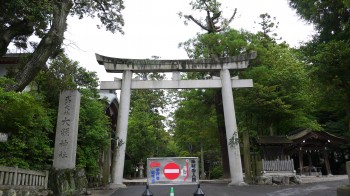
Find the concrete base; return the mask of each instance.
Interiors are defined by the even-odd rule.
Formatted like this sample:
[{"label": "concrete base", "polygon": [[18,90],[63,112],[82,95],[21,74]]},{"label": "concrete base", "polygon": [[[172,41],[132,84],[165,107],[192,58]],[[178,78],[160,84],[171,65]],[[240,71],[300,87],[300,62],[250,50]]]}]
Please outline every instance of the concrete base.
[{"label": "concrete base", "polygon": [[124,184],[118,184],[110,183],[108,186],[109,189],[117,189],[122,188],[126,188],[128,187]]},{"label": "concrete base", "polygon": [[229,186],[247,186],[248,184],[244,182],[234,183],[233,184],[232,182],[227,185]]},{"label": "concrete base", "polygon": [[350,185],[345,185],[347,186],[344,186],[337,188],[337,196],[349,196],[350,194]]}]

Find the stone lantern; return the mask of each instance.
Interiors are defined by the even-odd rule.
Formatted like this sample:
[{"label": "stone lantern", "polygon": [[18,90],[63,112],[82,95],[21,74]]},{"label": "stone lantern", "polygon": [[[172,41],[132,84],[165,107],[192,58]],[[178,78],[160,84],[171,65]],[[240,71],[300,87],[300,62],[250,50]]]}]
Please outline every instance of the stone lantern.
[{"label": "stone lantern", "polygon": [[138,164],[139,174],[139,178],[144,178],[143,172],[144,168],[143,164],[144,165],[144,163],[142,161],[142,159]]}]

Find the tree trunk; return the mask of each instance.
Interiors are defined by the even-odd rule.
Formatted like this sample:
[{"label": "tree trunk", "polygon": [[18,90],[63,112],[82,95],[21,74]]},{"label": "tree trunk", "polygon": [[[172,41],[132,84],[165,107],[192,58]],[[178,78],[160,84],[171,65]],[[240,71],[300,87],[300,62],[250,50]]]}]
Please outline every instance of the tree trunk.
[{"label": "tree trunk", "polygon": [[248,128],[247,130],[244,130],[243,135],[243,144],[244,160],[245,178],[246,182],[248,183],[252,182],[252,178],[251,174],[252,174],[251,166],[250,149],[249,132]]},{"label": "tree trunk", "polygon": [[219,136],[219,140],[221,148],[222,159],[223,173],[223,177],[226,178],[230,178],[230,171],[228,153],[228,148],[226,136],[226,131],[225,127],[224,114],[222,101],[222,97],[221,90],[215,90],[215,97],[214,101],[216,110],[217,117],[217,121]]},{"label": "tree trunk", "polygon": [[270,136],[274,136],[273,123],[272,121],[269,127]]},{"label": "tree trunk", "polygon": [[204,157],[203,146],[201,142],[201,178],[199,179],[203,179],[201,180],[205,179],[205,174],[204,161]]},{"label": "tree trunk", "polygon": [[[347,118],[348,130],[350,133],[350,107],[347,107],[346,111],[347,113]],[[348,100],[350,100],[349,98]]]},{"label": "tree trunk", "polygon": [[62,0],[58,2],[54,2],[53,14],[53,18],[52,25],[49,31],[42,39],[30,58],[21,71],[17,73],[15,78],[16,84],[8,86],[6,89],[8,91],[14,90],[15,91],[21,91],[33,80],[40,70],[46,67],[46,63],[49,58],[60,51],[61,47],[64,37],[63,37],[66,27],[67,16],[73,4],[70,0]]},{"label": "tree trunk", "polygon": [[[230,178],[230,170],[228,154],[228,146],[226,136],[226,131],[224,117],[224,113],[222,101],[222,97],[221,90],[215,90],[215,96],[214,101],[216,110],[217,118],[217,122],[219,135],[219,139],[221,148],[222,159],[223,173],[223,178]],[[204,9],[207,13],[206,19],[204,24],[194,18],[190,15],[186,16],[189,20],[191,20],[204,30],[209,34],[214,33],[214,34],[223,31],[226,26],[234,19],[237,10],[236,8],[234,12],[230,19],[224,24],[223,22],[222,26],[216,26],[216,25],[221,14],[221,12],[212,13],[205,1],[202,1],[202,5],[207,6]],[[211,58],[216,58],[220,55],[214,52],[212,48],[208,48],[212,51],[209,53]],[[212,73],[209,75],[216,75],[219,73]]]}]

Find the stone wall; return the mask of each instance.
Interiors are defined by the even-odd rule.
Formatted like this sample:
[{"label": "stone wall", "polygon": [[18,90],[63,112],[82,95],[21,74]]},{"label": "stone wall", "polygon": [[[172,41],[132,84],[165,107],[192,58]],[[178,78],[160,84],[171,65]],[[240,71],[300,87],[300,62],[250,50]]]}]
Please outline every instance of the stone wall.
[{"label": "stone wall", "polygon": [[301,179],[300,176],[296,175],[264,175],[260,176],[257,176],[256,179],[256,183],[260,185],[284,185],[295,184],[299,184],[301,183]]}]

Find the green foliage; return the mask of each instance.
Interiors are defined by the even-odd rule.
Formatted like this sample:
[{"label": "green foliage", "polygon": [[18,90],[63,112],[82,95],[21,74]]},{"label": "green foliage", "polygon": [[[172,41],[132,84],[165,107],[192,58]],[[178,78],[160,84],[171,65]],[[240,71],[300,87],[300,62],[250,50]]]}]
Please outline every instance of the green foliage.
[{"label": "green foliage", "polygon": [[219,57],[235,56],[246,50],[247,44],[244,33],[234,30],[225,31],[220,33],[212,34],[207,34],[197,35],[197,37],[189,40],[185,42],[179,44],[179,47],[183,47],[187,53],[190,58],[211,58],[213,55]]},{"label": "green foliage", "polygon": [[242,89],[238,91],[235,99],[237,104],[237,111],[242,112],[238,120],[243,120],[244,124],[254,130],[263,135],[268,134],[268,130],[275,129],[275,133],[284,135],[288,132],[300,127],[318,130],[321,129],[312,115],[315,105],[314,97],[311,90],[311,84],[304,64],[296,58],[296,53],[291,49],[283,45],[270,44],[264,51],[264,46],[258,50],[262,51],[256,60],[260,65],[253,64],[252,67],[241,75],[245,78],[252,78],[254,81],[254,87],[250,89]]},{"label": "green foliage", "polygon": [[350,29],[349,20],[350,18],[349,1],[330,1],[332,0],[319,1],[291,0],[290,5],[296,10],[300,17],[315,25],[319,34],[315,35],[313,40],[305,44],[301,51],[303,55],[303,60],[309,64],[310,75],[313,79],[315,88],[319,90],[318,97],[318,107],[317,116],[320,123],[324,126],[326,130],[333,132],[333,130],[341,135],[350,135],[344,131],[350,130],[350,110],[349,71],[349,54]]},{"label": "green foliage", "polygon": [[78,142],[77,157],[77,168],[84,168],[87,174],[87,175],[94,176],[100,172],[98,163],[100,158],[103,151],[108,145],[110,139],[109,132],[109,122],[108,117],[104,114],[106,105],[106,103],[102,102],[96,98],[93,92],[89,89],[81,89],[80,91],[82,95],[80,111],[79,124]]},{"label": "green foliage", "polygon": [[[166,95],[164,90],[133,90],[131,96],[131,102],[128,126],[128,137],[126,150],[128,155],[130,156],[134,165],[141,161],[145,162],[147,157],[164,156],[168,156],[168,152],[167,145],[171,140],[169,133],[165,131],[164,123],[165,119],[161,112],[165,109],[166,99]],[[164,76],[153,74],[140,74],[138,77],[157,80],[161,80]],[[170,154],[175,153],[170,151]]]},{"label": "green foliage", "polygon": [[[75,2],[74,0],[74,5],[71,11],[71,14],[79,16],[80,19],[84,17],[84,16],[88,16],[93,18],[97,16],[100,20],[102,24],[102,25],[106,27],[106,30],[110,31],[114,33],[116,31],[123,33],[122,27],[124,24],[124,20],[121,13],[124,8],[124,1],[122,0],[86,0],[76,0]],[[100,26],[97,27],[100,28]]]},{"label": "green foliage", "polygon": [[329,41],[331,42],[320,44],[316,49],[316,51],[314,51],[314,55],[310,57],[310,62],[312,62],[311,71],[312,76],[319,82],[323,85],[325,90],[329,93],[336,95],[336,100],[332,100],[338,102],[336,105],[343,107],[347,105],[350,98],[350,58],[349,54],[350,50],[350,44],[344,41]]},{"label": "green foliage", "polygon": [[34,81],[33,87],[37,89],[40,94],[43,94],[49,104],[51,104],[51,107],[58,107],[59,93],[63,90],[89,89],[94,93],[95,98],[97,95],[98,80],[96,72],[89,72],[84,68],[79,66],[78,62],[68,59],[65,54],[62,53],[50,62],[49,67],[47,70],[41,72],[38,76]]},{"label": "green foliage", "polygon": [[343,132],[350,129],[350,106],[349,102],[350,98],[350,82],[349,78],[350,74],[349,64],[350,60],[349,55],[350,48],[348,43],[344,41],[338,41],[334,40],[326,43],[317,44],[317,46],[311,44],[303,48],[304,54],[308,55],[307,61],[309,62],[310,75],[315,83],[314,85],[319,89],[318,109],[317,115],[319,118],[320,123],[324,125],[326,129],[332,132],[338,132],[342,135],[349,135]]},{"label": "green foliage", "polygon": [[260,134],[268,134],[268,130],[272,129],[277,133],[284,134],[297,128],[301,127],[319,130],[320,127],[313,116],[316,104],[314,100],[315,95],[311,90],[311,81],[305,68],[306,64],[299,60],[299,54],[284,43],[280,44],[276,44],[276,34],[272,34],[276,27],[275,19],[271,20],[271,16],[267,14],[260,14],[261,20],[262,31],[255,34],[242,31],[231,30],[220,33],[199,35],[195,38],[181,44],[192,58],[207,58],[213,56],[223,57],[237,55],[243,52],[247,52],[253,50],[258,52],[258,58],[250,62],[251,66],[248,70],[237,73],[241,78],[246,78],[253,79],[254,83],[254,87],[249,89],[241,89],[235,92],[235,99],[238,115],[238,123],[241,129],[253,130]]},{"label": "green foliage", "polygon": [[222,165],[215,165],[212,170],[210,174],[210,179],[218,179],[222,177],[223,175],[223,170],[221,166]]},{"label": "green foliage", "polygon": [[108,103],[106,100],[99,100],[99,97],[97,89],[98,83],[97,84],[98,79],[95,72],[89,72],[84,68],[80,67],[78,62],[69,59],[63,54],[61,54],[49,64],[49,68],[40,74],[35,81],[35,86],[39,93],[45,97],[47,107],[53,108],[57,113],[59,96],[61,91],[66,90],[73,90],[78,89],[82,95],[80,107],[79,124],[78,130],[77,165],[78,168],[85,168],[87,175],[95,176],[99,171],[98,163],[100,154],[106,147],[109,141],[109,121],[105,113],[105,108]]},{"label": "green foliage", "polygon": [[8,142],[0,142],[0,165],[11,166],[17,165],[18,167],[36,169],[46,169],[50,163],[49,160],[52,159],[52,141],[49,137],[52,132],[53,125],[52,122],[52,111],[43,107],[43,100],[39,97],[35,97],[27,93],[3,92],[5,91],[0,87],[0,132],[4,132],[9,134]]},{"label": "green foliage", "polygon": [[[0,36],[2,31],[6,31],[19,24],[22,24],[21,30],[13,41],[18,48],[27,48],[27,38],[34,33],[41,38],[47,34],[50,24],[53,21],[52,14],[54,10],[54,5],[61,2],[54,0],[55,1],[43,0],[38,1],[28,0],[13,0],[9,1],[1,1],[0,8],[2,11],[0,14],[0,25],[1,27]],[[72,3],[72,7],[70,11],[71,15],[76,15],[81,19],[87,16],[90,17],[98,17],[102,25],[109,31],[114,32],[118,31],[123,33],[122,26],[124,25],[124,21],[121,12],[125,8],[123,0],[102,0],[104,1],[96,0],[76,0],[74,1],[68,1]]]},{"label": "green foliage", "polygon": [[[262,30],[256,34],[228,29],[219,33],[211,33],[200,35],[179,45],[187,51],[189,57],[196,58],[228,57],[251,51],[257,51],[258,58],[250,62],[250,68],[244,71],[232,71],[231,75],[254,80],[254,87],[236,90],[233,92],[236,106],[238,128],[239,132],[248,131],[250,136],[273,134],[283,135],[300,127],[318,130],[321,128],[313,116],[315,105],[315,95],[312,91],[311,82],[305,68],[306,64],[299,60],[299,54],[284,43],[276,44],[277,36],[274,32],[278,24],[268,13],[260,15]],[[178,110],[175,113],[175,121],[174,138],[180,148],[194,154],[198,153],[201,140],[205,142],[205,159],[209,159],[210,163],[219,162],[218,149],[218,136],[215,132],[217,124],[217,113],[214,106],[214,99],[218,98],[214,90],[192,90],[182,92]],[[217,75],[217,73],[210,73],[198,74],[188,73],[187,78],[203,78]],[[211,156],[214,150],[216,156]],[[218,165],[217,170],[222,169]]]},{"label": "green foliage", "polygon": [[0,35],[11,27],[14,27],[20,24],[22,25],[21,33],[13,39],[15,46],[22,48],[27,48],[27,38],[34,32],[36,36],[42,37],[45,32],[47,31],[51,17],[52,10],[51,1],[45,0],[39,1],[17,0],[13,0],[9,1],[1,1],[0,6],[0,10],[2,10],[0,14],[0,24],[1,28]]},{"label": "green foliage", "polygon": [[[1,1],[0,6],[1,13],[0,14],[0,56],[5,55],[12,42],[18,48],[27,50],[28,46],[31,46],[29,50],[31,54],[23,64],[21,69],[16,70],[15,77],[15,84],[9,85],[5,88],[8,92],[12,90],[19,92],[23,90],[38,75],[40,71],[46,68],[46,64],[49,58],[54,58],[63,51],[62,46],[64,38],[64,33],[67,28],[67,18],[69,14],[74,15],[78,15],[80,19],[84,17],[97,17],[105,28],[113,33],[118,32],[123,33],[122,27],[124,22],[121,12],[124,9],[123,0],[57,0],[45,0],[41,1],[23,0],[14,0],[10,1]],[[29,42],[28,37],[35,35],[39,38],[39,42],[33,41]]]},{"label": "green foliage", "polygon": [[131,160],[125,160],[124,167],[124,172],[123,176],[127,178],[130,177],[132,177],[135,173],[136,175],[135,171],[136,173],[136,169],[135,165],[133,165]]},{"label": "green foliage", "polygon": [[[50,63],[49,69],[39,75],[31,87],[37,90],[25,93],[6,92],[0,87],[0,132],[9,133],[10,136],[8,142],[0,143],[0,165],[12,166],[16,165],[22,168],[41,169],[46,169],[52,164],[54,139],[55,137],[53,123],[55,125],[58,106],[58,99],[61,91],[66,90],[78,89],[82,95],[81,100],[77,154],[77,168],[84,168],[88,175],[95,176],[99,171],[99,166],[98,164],[101,153],[110,141],[109,130],[109,120],[105,113],[105,109],[107,104],[107,100],[100,100],[96,88],[98,84],[95,72],[89,72],[79,66],[78,62],[72,61],[62,54]],[[5,78],[0,80],[0,86],[11,81]]]},{"label": "green foliage", "polygon": [[179,104],[178,108],[175,112],[174,120],[176,125],[174,132],[174,137],[177,144],[181,149],[185,149],[192,154],[196,152],[199,152],[201,144],[204,145],[205,149],[209,149],[211,148],[218,149],[218,146],[214,144],[218,142],[217,130],[216,117],[216,113],[215,108],[213,104],[206,102],[213,96],[212,91],[192,90],[186,91],[181,91],[179,96],[182,100]]},{"label": "green foliage", "polygon": [[349,22],[350,18],[349,2],[345,0],[339,0],[335,1],[331,0],[321,0],[323,1],[315,0],[291,0],[290,3],[291,7],[295,9],[300,16],[307,21],[314,24],[319,33],[315,38],[321,41],[339,40],[350,39],[350,26]]}]

